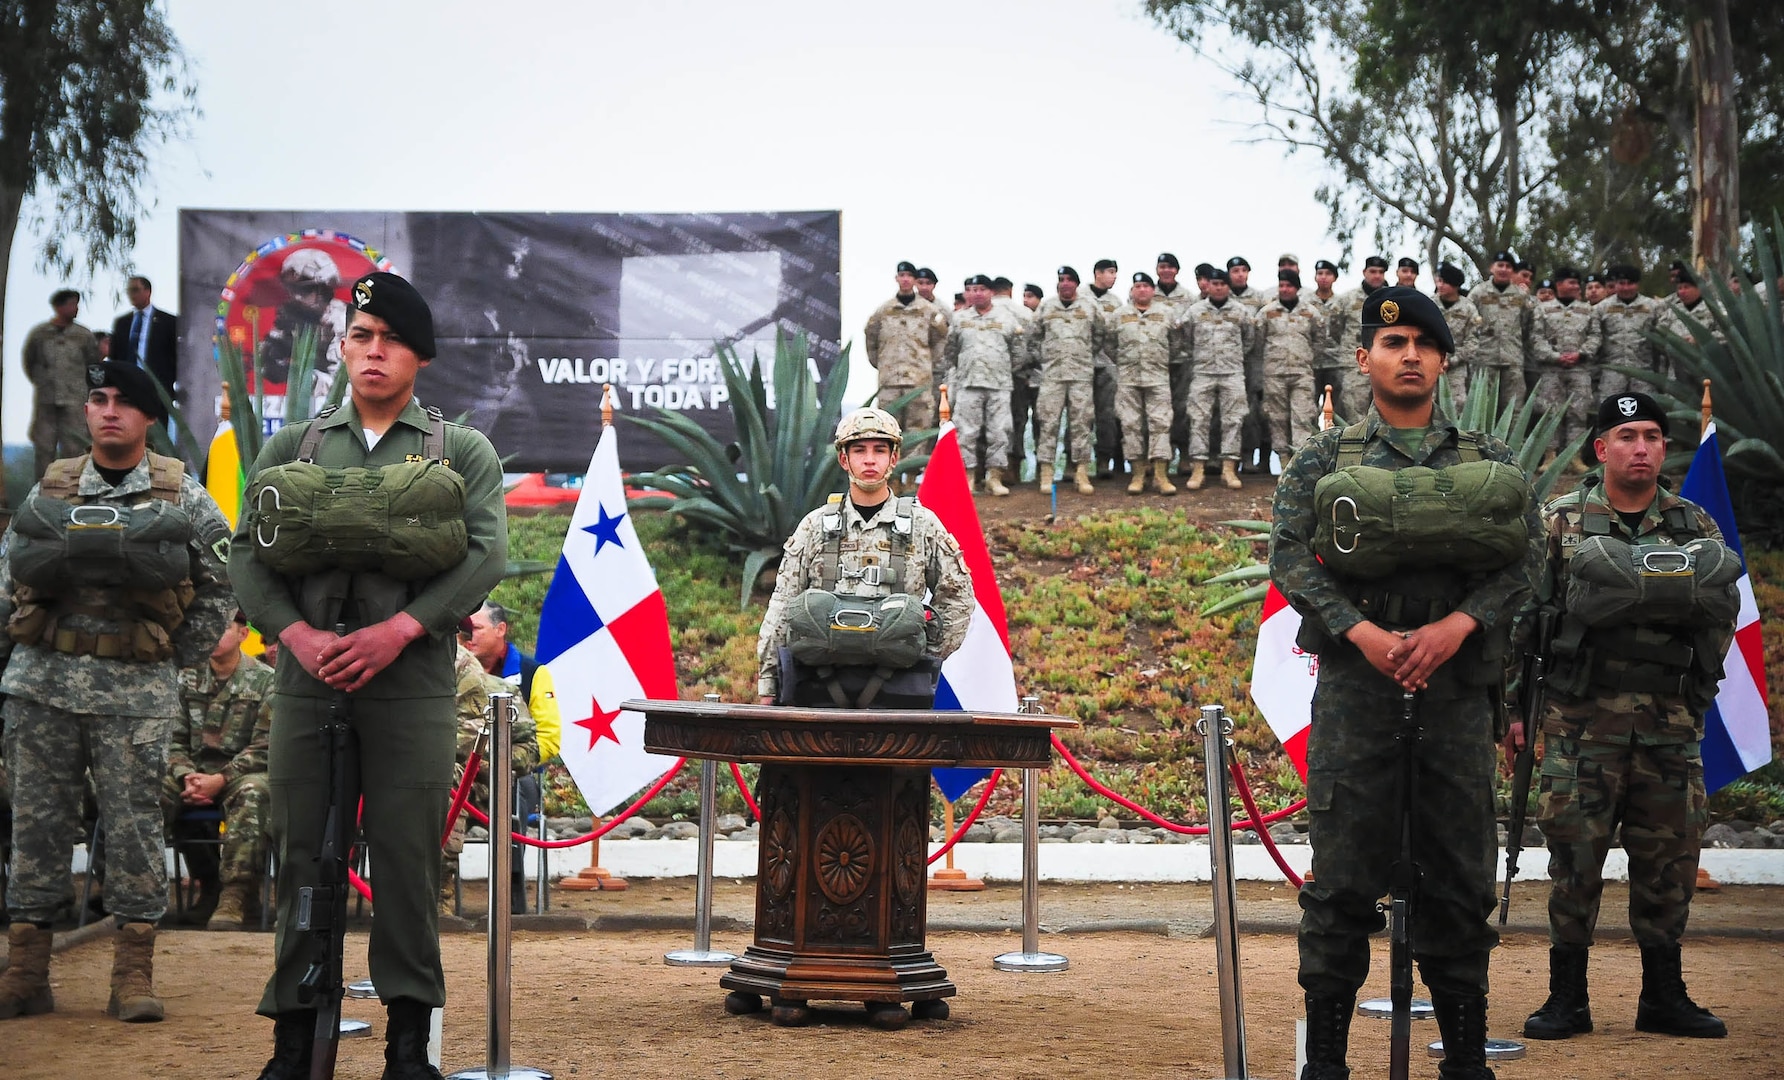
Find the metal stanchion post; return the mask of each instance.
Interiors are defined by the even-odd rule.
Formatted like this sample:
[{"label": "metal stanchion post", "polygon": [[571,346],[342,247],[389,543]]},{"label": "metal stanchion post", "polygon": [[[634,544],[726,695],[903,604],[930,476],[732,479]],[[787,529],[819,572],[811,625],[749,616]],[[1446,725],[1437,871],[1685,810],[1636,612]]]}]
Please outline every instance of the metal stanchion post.
[{"label": "metal stanchion post", "polygon": [[551,1079],[549,1071],[510,1064],[511,949],[512,843],[509,833],[513,804],[511,726],[518,713],[511,693],[490,694],[490,797],[488,806],[489,854],[487,985],[487,1036],[486,1067],[451,1073],[451,1080],[514,1080]]},{"label": "metal stanchion post", "polygon": [[1197,730],[1204,738],[1215,941],[1223,1043],[1224,1078],[1244,1080],[1248,1075],[1238,934],[1227,767],[1227,746],[1233,727],[1221,705],[1202,706]]},{"label": "metal stanchion post", "polygon": [[[999,954],[993,958],[994,968],[1001,971],[1024,972],[1058,972],[1068,969],[1069,961],[1064,955],[1039,951],[1038,855],[1038,769],[1023,769],[1023,947],[1021,952]],[[1038,697],[1024,696],[1021,711],[1027,713],[1038,712]]]},{"label": "metal stanchion post", "polygon": [[[716,818],[717,762],[707,758],[701,762],[699,797],[700,830],[698,838],[695,941],[693,949],[672,951],[664,955],[665,963],[671,966],[712,967],[727,966],[737,958],[734,953],[710,949],[713,844]],[[716,704],[721,698],[716,694],[706,694],[705,701]]]}]

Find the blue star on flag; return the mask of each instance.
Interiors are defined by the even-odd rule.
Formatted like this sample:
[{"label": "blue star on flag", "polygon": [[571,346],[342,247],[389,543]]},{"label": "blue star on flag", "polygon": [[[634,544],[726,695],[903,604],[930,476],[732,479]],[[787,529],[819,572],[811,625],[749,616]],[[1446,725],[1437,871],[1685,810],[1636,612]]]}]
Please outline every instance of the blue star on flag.
[{"label": "blue star on flag", "polygon": [[599,520],[594,524],[583,528],[584,531],[593,535],[596,541],[595,554],[598,555],[604,545],[610,543],[623,548],[623,543],[619,534],[619,528],[625,517],[624,512],[616,516],[610,515],[603,505],[598,504]]}]

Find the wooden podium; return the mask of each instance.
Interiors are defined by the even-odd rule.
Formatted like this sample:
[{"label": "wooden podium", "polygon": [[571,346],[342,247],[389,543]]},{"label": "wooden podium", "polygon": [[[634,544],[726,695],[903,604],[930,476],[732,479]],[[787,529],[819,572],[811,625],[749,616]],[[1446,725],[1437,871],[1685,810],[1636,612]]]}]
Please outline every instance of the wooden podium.
[{"label": "wooden podium", "polygon": [[754,942],[721,979],[730,1013],[756,1013],[771,998],[774,1023],[793,1026],[809,1022],[811,1000],[861,1001],[877,1027],[897,1028],[909,1019],[904,1002],[921,1018],[945,1018],[956,989],[926,947],[927,862],[931,767],[1047,768],[1051,761],[1050,732],[1077,722],[1051,715],[944,711],[814,709],[686,701],[632,700],[619,707],[646,714],[645,745],[651,752],[762,765],[757,797],[761,813]]}]

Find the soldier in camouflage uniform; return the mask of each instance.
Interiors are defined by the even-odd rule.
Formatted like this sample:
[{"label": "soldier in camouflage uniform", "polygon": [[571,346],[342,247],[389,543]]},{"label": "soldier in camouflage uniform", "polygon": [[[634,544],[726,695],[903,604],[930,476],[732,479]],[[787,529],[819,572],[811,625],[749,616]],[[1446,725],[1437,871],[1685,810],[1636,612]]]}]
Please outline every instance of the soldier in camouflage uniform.
[{"label": "soldier in camouflage uniform", "polygon": [[1057,295],[1041,302],[1035,313],[1028,336],[1032,360],[1042,373],[1037,405],[1040,427],[1037,448],[1039,490],[1046,494],[1052,488],[1055,450],[1059,440],[1062,413],[1066,414],[1072,443],[1067,455],[1074,464],[1073,479],[1079,494],[1094,494],[1087,465],[1093,446],[1094,412],[1094,367],[1096,358],[1105,351],[1105,328],[1100,308],[1094,301],[1079,295],[1079,275],[1071,266],[1060,266],[1057,271]]},{"label": "soldier in camouflage uniform", "polygon": [[[974,607],[971,577],[959,544],[932,511],[911,499],[893,499],[885,479],[896,464],[902,436],[896,421],[879,409],[859,409],[845,416],[837,427],[835,442],[841,467],[849,479],[847,492],[807,515],[786,542],[776,582],[758,637],[758,703],[775,704],[782,688],[781,650],[789,640],[789,604],[831,575],[838,595],[878,598],[898,594],[920,596],[927,591],[933,616],[930,644],[939,659],[951,655],[963,643]],[[908,527],[904,562],[914,580],[898,581],[899,567],[886,572],[896,546],[894,532]],[[840,529],[839,565],[825,567],[828,534]]]},{"label": "soldier in camouflage uniform", "polygon": [[[1396,471],[1417,465],[1441,469],[1469,458],[1513,463],[1506,444],[1483,433],[1462,433],[1433,405],[1437,381],[1453,343],[1436,303],[1415,289],[1379,289],[1362,312],[1358,367],[1371,384],[1374,406],[1361,422],[1314,433],[1284,471],[1276,491],[1269,561],[1272,580],[1303,618],[1299,647],[1318,656],[1307,777],[1313,871],[1300,893],[1299,980],[1307,999],[1306,1080],[1345,1080],[1349,1020],[1369,966],[1369,936],[1385,926],[1377,902],[1388,890],[1399,847],[1393,778],[1399,769],[1404,694],[1417,693],[1423,722],[1416,746],[1416,797],[1411,813],[1419,885],[1412,899],[1411,949],[1431,994],[1447,1052],[1440,1076],[1484,1080],[1488,957],[1498,938],[1488,919],[1495,905],[1495,725],[1507,630],[1528,599],[1537,548],[1497,571],[1420,564],[1375,581],[1342,577],[1315,555],[1316,484],[1352,455],[1363,466]],[[1538,526],[1533,498],[1524,513],[1530,535]]]},{"label": "soldier in camouflage uniform", "polygon": [[1455,353],[1451,356],[1446,372],[1446,382],[1450,390],[1455,415],[1459,415],[1465,406],[1476,342],[1482,323],[1477,309],[1460,291],[1465,279],[1460,269],[1446,262],[1437,269],[1436,295],[1455,345]]},{"label": "soldier in camouflage uniform", "polygon": [[1539,376],[1534,392],[1539,412],[1566,409],[1551,448],[1551,453],[1587,430],[1591,422],[1602,337],[1602,322],[1598,310],[1580,299],[1581,283],[1579,272],[1569,266],[1555,271],[1556,298],[1542,303],[1540,309],[1551,358],[1539,364]]},{"label": "soldier in camouflage uniform", "polygon": [[1679,269],[1674,295],[1668,299],[1672,323],[1669,329],[1689,342],[1713,339],[1726,345],[1726,339],[1693,274],[1689,269]]},{"label": "soldier in camouflage uniform", "polygon": [[73,457],[87,448],[89,438],[83,409],[87,391],[86,370],[101,359],[97,343],[91,331],[74,321],[79,310],[80,294],[64,288],[53,294],[50,301],[55,317],[30,329],[21,348],[24,373],[35,389],[30,435],[34,450],[34,477],[40,479],[51,461],[59,457]]},{"label": "soldier in camouflage uniform", "polygon": [[1339,295],[1329,305],[1328,341],[1333,361],[1330,366],[1340,371],[1343,381],[1334,409],[1342,423],[1352,423],[1364,416],[1370,407],[1370,381],[1356,372],[1354,357],[1360,335],[1359,321],[1361,309],[1370,296],[1386,286],[1387,260],[1378,256],[1370,256],[1365,261],[1360,288]]},{"label": "soldier in camouflage uniform", "polygon": [[174,728],[162,790],[162,808],[170,831],[185,808],[220,807],[224,814],[222,844],[213,878],[203,883],[204,891],[217,899],[206,927],[215,930],[239,930],[253,901],[258,879],[267,867],[267,818],[271,796],[266,775],[274,669],[240,650],[249,630],[239,609],[205,663],[179,671],[183,710]]},{"label": "soldier in camouflage uniform", "polygon": [[[1187,448],[1189,428],[1187,405],[1188,387],[1192,372],[1188,354],[1179,339],[1171,342],[1170,365],[1170,390],[1171,418],[1169,446],[1180,454]],[[1171,315],[1173,320],[1202,298],[1199,286],[1194,290],[1187,288],[1180,279],[1180,262],[1174,254],[1165,251],[1159,255],[1155,263],[1156,282],[1152,304]]]},{"label": "soldier in camouflage uniform", "polygon": [[[1099,478],[1108,478],[1120,475],[1124,461],[1117,401],[1118,388],[1113,334],[1105,333],[1103,347],[1096,355],[1094,371],[1094,402],[1096,417],[1096,471]],[[1115,286],[1119,268],[1116,260],[1102,259],[1095,264],[1090,299],[1096,303],[1105,321],[1125,302]]]},{"label": "soldier in camouflage uniform", "polygon": [[915,428],[933,428],[936,424],[936,398],[930,386],[936,360],[940,358],[947,339],[948,319],[939,307],[917,294],[916,267],[907,261],[897,264],[895,296],[876,309],[865,324],[864,339],[869,364],[878,371],[878,402],[887,407],[903,395],[921,387],[923,391],[902,408],[903,424]]},{"label": "soldier in camouflage uniform", "polygon": [[965,290],[970,307],[955,314],[946,340],[945,351],[953,418],[970,484],[980,462],[978,444],[983,438],[986,488],[993,496],[1008,496],[1009,490],[1002,482],[1004,469],[1011,464],[1011,393],[1018,368],[1025,372],[1030,360],[1024,341],[1024,319],[993,303],[992,279],[982,274],[966,279]]},{"label": "soldier in camouflage uniform", "polygon": [[1188,453],[1193,465],[1187,486],[1194,491],[1204,483],[1214,418],[1218,415],[1221,425],[1219,453],[1224,486],[1235,489],[1241,486],[1236,470],[1240,457],[1242,420],[1248,411],[1245,372],[1246,359],[1254,350],[1257,323],[1250,307],[1231,298],[1227,271],[1216,269],[1210,278],[1210,297],[1195,304],[1180,316],[1176,330],[1190,356],[1194,371],[1189,391],[1190,441]]},{"label": "soldier in camouflage uniform", "polygon": [[[1245,379],[1247,410],[1241,426],[1240,453],[1240,471],[1269,474],[1269,459],[1274,449],[1264,407],[1263,338],[1259,333],[1245,359]],[[1249,307],[1255,314],[1277,297],[1261,288],[1249,287],[1250,266],[1242,256],[1233,256],[1227,264],[1231,298]]]},{"label": "soldier in camouflage uniform", "polygon": [[1172,419],[1172,359],[1177,339],[1172,308],[1155,300],[1156,288],[1150,275],[1138,271],[1132,275],[1131,300],[1109,316],[1107,331],[1114,342],[1118,381],[1118,406],[1125,452],[1131,474],[1126,493],[1135,495],[1143,493],[1148,465],[1159,493],[1172,496],[1176,490],[1167,475]]},{"label": "soldier in camouflage uniform", "polygon": [[1525,368],[1532,364],[1539,366],[1553,362],[1553,352],[1535,298],[1514,281],[1514,263],[1509,252],[1497,252],[1491,269],[1491,280],[1473,291],[1470,296],[1482,320],[1476,354],[1471,363],[1476,370],[1491,373],[1497,380],[1497,397],[1500,410],[1520,406],[1526,394]]},{"label": "soldier in camouflage uniform", "polygon": [[1316,304],[1300,298],[1301,281],[1296,270],[1278,270],[1279,287],[1278,298],[1263,306],[1256,321],[1261,342],[1263,392],[1262,403],[1271,433],[1270,443],[1286,460],[1317,427],[1317,407],[1314,400],[1313,361],[1327,352],[1325,315]]},{"label": "soldier in camouflage uniform", "polygon": [[1315,359],[1315,396],[1321,410],[1324,406],[1325,387],[1333,387],[1335,408],[1342,399],[1343,371],[1352,365],[1348,356],[1339,358],[1331,337],[1334,330],[1333,312],[1340,295],[1333,290],[1338,274],[1337,266],[1328,260],[1320,259],[1314,263],[1315,291],[1303,298],[1313,304],[1326,320],[1326,351]]},{"label": "soldier in camouflage uniform", "polygon": [[[516,710],[510,731],[511,775],[520,776],[541,762],[536,724],[525,701],[503,677],[486,672],[476,657],[461,641],[455,657],[456,701],[458,733],[455,751],[454,790],[461,782],[473,748],[480,750],[480,769],[472,787],[467,805],[488,813],[490,805],[489,743],[478,744],[488,720],[491,693],[510,694]],[[454,914],[454,895],[460,860],[470,822],[469,812],[462,810],[454,820],[444,846],[440,891],[440,914]],[[514,914],[524,913],[524,887],[513,895]],[[510,864],[515,877],[522,878],[519,845],[515,844],[517,858]]]},{"label": "soldier in camouflage uniform", "polygon": [[[1524,1024],[1526,1037],[1557,1040],[1592,1030],[1586,965],[1599,913],[1605,857],[1618,834],[1628,858],[1630,926],[1641,952],[1643,978],[1635,1029],[1687,1037],[1723,1037],[1725,1024],[1689,999],[1682,976],[1680,939],[1686,927],[1707,816],[1701,753],[1704,708],[1714,699],[1735,620],[1694,632],[1642,623],[1639,607],[1622,626],[1589,628],[1568,612],[1575,556],[1583,539],[1601,535],[1640,545],[1677,546],[1701,538],[1722,539],[1715,521],[1700,507],[1661,488],[1658,479],[1666,448],[1667,415],[1651,397],[1631,392],[1606,398],[1598,410],[1595,449],[1603,467],[1603,482],[1586,484],[1545,506],[1546,571],[1539,579],[1536,598],[1560,613],[1542,725],[1540,823],[1549,847],[1550,997]],[[1522,748],[1524,725],[1514,722],[1506,740],[1508,754]]]},{"label": "soldier in camouflage uniform", "polygon": [[[235,606],[226,571],[230,527],[205,489],[175,460],[146,452],[147,428],[167,415],[147,373],[129,363],[104,362],[88,367],[87,425],[94,442],[90,455],[54,462],[12,521],[0,546],[0,615],[8,617],[2,677],[5,754],[15,780],[12,874],[8,891],[11,966],[0,977],[0,1019],[53,1010],[48,974],[51,921],[68,888],[70,837],[77,834],[85,775],[91,768],[108,840],[107,902],[117,921],[109,1014],[127,1021],[160,1021],[165,1013],[152,988],[155,924],[165,912],[167,889],[160,794],[172,728],[181,711],[176,668],[201,663],[220,636]],[[185,548],[160,549],[187,574],[180,586],[154,590],[115,585],[49,586],[30,566],[19,528],[34,519],[67,520],[55,502],[117,509],[121,516],[151,512],[156,501],[176,505],[187,519]]]},{"label": "soldier in camouflage uniform", "polygon": [[[1664,301],[1640,294],[1641,271],[1633,265],[1624,264],[1611,268],[1612,293],[1598,304],[1602,330],[1601,361],[1603,367],[1597,392],[1603,396],[1614,396],[1628,392],[1653,393],[1665,376],[1667,365],[1665,357],[1649,338],[1650,333],[1675,325]],[[1650,382],[1611,370],[1612,366],[1631,367],[1656,373],[1656,379]]]}]

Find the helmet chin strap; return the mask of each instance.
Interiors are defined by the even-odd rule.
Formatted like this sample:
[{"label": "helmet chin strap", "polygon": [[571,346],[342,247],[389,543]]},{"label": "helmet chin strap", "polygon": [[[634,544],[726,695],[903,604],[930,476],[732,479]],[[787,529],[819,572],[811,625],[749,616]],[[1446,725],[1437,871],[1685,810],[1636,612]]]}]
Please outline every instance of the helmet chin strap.
[{"label": "helmet chin strap", "polygon": [[850,480],[852,485],[866,493],[876,493],[886,488],[889,481],[885,478],[869,481],[861,480],[850,473]]}]

